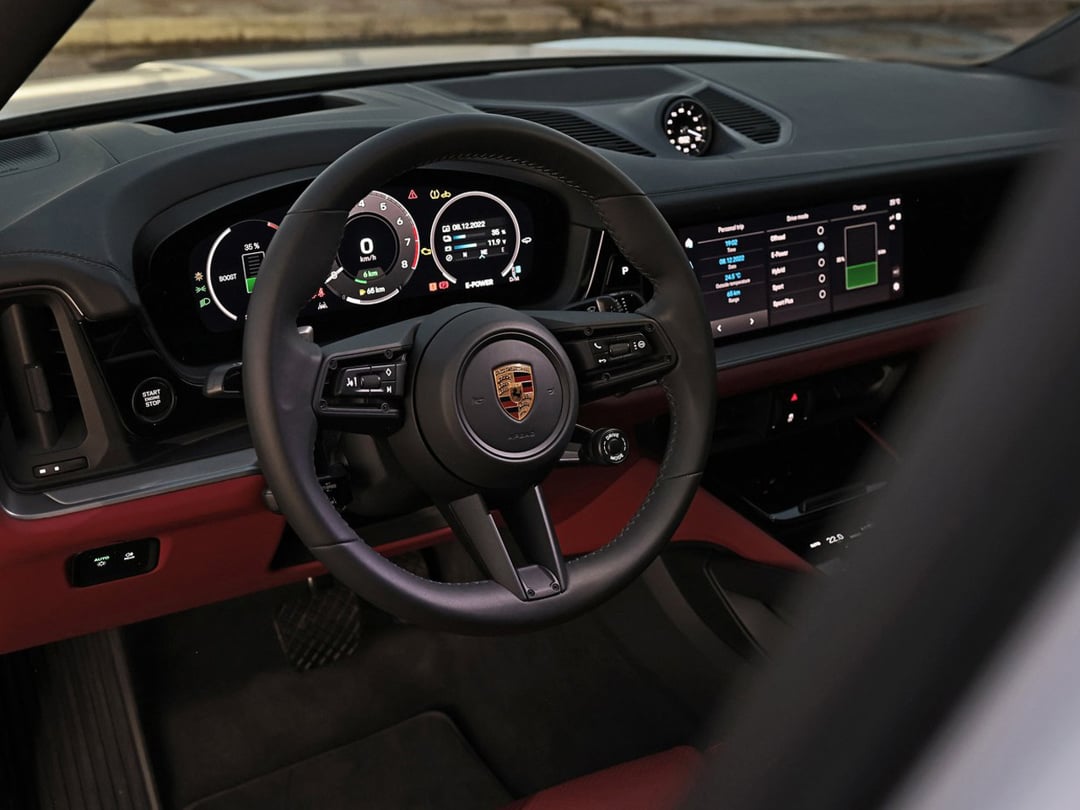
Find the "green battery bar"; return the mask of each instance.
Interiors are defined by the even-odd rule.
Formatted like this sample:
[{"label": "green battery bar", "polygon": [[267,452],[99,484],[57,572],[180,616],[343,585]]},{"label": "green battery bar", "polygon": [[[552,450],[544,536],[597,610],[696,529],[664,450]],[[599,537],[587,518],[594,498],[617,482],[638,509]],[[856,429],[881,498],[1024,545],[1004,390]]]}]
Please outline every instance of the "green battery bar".
[{"label": "green battery bar", "polygon": [[878,263],[875,261],[858,264],[846,267],[845,272],[845,286],[848,291],[876,285],[878,282]]},{"label": "green battery bar", "polygon": [[247,293],[251,294],[254,288],[256,281],[258,272],[265,257],[265,251],[257,251],[243,254],[242,259],[243,272]]}]

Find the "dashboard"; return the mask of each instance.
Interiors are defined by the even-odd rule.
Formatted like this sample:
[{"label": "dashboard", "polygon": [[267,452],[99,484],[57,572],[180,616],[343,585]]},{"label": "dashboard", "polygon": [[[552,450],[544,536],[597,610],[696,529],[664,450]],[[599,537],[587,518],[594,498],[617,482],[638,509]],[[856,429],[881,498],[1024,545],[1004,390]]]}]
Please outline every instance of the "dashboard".
[{"label": "dashboard", "polygon": [[[554,127],[596,149],[635,182],[668,219],[700,281],[713,334],[722,411],[715,435],[721,440],[736,426],[778,432],[843,393],[844,385],[802,386],[808,376],[922,350],[980,302],[968,273],[1003,234],[995,224],[1020,172],[1055,144],[1075,91],[1044,82],[987,71],[823,59],[717,58],[683,56],[443,67],[258,84],[245,99],[226,89],[164,109],[129,108],[0,138],[0,459],[0,586],[22,623],[0,635],[2,650],[168,612],[317,574],[282,537],[283,519],[267,511],[240,390],[211,384],[238,375],[247,303],[285,214],[319,172],[359,142],[397,124],[457,112],[513,115]],[[640,304],[652,291],[609,237],[588,200],[550,175],[484,160],[446,162],[408,174],[351,202],[338,247],[297,319],[321,343],[461,302],[490,301],[521,309]],[[393,471],[374,463],[354,511],[372,542],[419,537],[440,527],[397,524],[383,515],[415,512]],[[110,543],[159,539],[155,570],[104,586],[77,588],[66,572],[73,557]],[[655,386],[589,404],[582,424],[663,429],[666,400]],[[582,553],[599,537],[585,503],[616,491],[602,469],[587,468],[552,508],[582,516]],[[723,544],[739,534],[702,520],[692,539],[718,533]],[[775,414],[769,396],[783,388],[789,397]]]}]

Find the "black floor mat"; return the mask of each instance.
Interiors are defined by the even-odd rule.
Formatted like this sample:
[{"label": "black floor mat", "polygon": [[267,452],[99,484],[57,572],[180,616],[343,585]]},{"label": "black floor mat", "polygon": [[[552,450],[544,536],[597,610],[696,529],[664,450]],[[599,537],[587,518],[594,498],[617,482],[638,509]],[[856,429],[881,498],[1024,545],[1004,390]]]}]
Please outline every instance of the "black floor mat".
[{"label": "black floor mat", "polygon": [[[491,638],[465,637],[391,623],[379,627],[373,617],[355,654],[300,674],[283,658],[271,619],[281,601],[307,589],[298,585],[149,621],[125,630],[136,690],[164,808],[182,807],[257,777],[321,755],[430,710],[445,711],[502,784],[516,797],[585,773],[689,741],[710,716],[710,699],[731,675],[717,672],[634,586],[597,611],[560,626],[526,634]],[[409,755],[385,773],[385,780],[408,781],[430,764],[421,756]]]},{"label": "black floor mat", "polygon": [[[463,737],[449,717],[439,712],[427,712],[373,735],[226,790],[190,805],[189,810],[338,810],[450,810],[499,807],[509,801],[510,796]],[[407,762],[414,763],[407,779],[393,778]]]}]

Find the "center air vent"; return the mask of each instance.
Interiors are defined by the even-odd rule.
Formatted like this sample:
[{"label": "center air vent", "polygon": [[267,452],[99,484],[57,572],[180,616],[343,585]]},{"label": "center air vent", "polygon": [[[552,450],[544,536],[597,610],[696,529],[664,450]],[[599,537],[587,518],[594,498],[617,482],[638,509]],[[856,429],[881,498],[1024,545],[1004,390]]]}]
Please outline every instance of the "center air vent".
[{"label": "center air vent", "polygon": [[555,109],[486,106],[480,108],[483,112],[519,118],[541,124],[561,132],[589,146],[635,155],[653,157],[654,153],[610,131],[575,114]]},{"label": "center air vent", "polygon": [[779,140],[781,132],[780,122],[765,112],[740,100],[712,88],[706,88],[694,95],[709,111],[719,123],[760,144],[773,144]]}]

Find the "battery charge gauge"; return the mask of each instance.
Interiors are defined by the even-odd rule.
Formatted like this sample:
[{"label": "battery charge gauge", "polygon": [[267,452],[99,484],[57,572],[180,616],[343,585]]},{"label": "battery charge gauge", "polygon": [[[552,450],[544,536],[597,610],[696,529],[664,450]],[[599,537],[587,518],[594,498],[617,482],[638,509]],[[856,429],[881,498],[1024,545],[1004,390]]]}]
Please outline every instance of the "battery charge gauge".
[{"label": "battery charge gauge", "polygon": [[244,220],[225,229],[213,242],[206,262],[205,279],[196,278],[196,295],[199,308],[204,308],[213,305],[231,320],[236,321],[243,319],[269,244],[278,229],[278,224],[263,220]]}]

